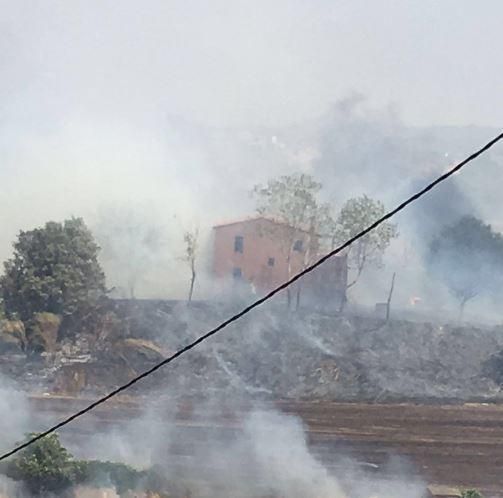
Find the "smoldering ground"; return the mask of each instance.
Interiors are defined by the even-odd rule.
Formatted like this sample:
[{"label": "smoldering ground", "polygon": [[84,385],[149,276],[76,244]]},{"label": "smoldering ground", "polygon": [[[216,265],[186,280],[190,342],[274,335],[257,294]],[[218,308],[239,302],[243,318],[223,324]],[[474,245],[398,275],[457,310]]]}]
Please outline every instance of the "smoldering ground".
[{"label": "smoldering ground", "polygon": [[[484,69],[500,35],[500,1],[481,11],[469,2],[391,2],[389,11],[379,3],[359,2],[219,2],[215,4],[153,1],[139,12],[136,2],[48,2],[42,3],[2,1],[0,108],[0,214],[2,223],[0,257],[7,259],[17,232],[74,215],[84,217],[104,246],[103,261],[111,286],[121,287],[138,297],[185,297],[187,272],[179,262],[183,229],[197,222],[207,235],[214,222],[248,215],[255,209],[247,194],[251,187],[272,177],[298,170],[314,174],[324,183],[324,198],[339,207],[349,197],[365,193],[383,200],[388,207],[490,137],[495,130],[479,126],[499,123],[498,108],[491,99],[500,89],[497,72],[489,80]],[[444,286],[424,269],[422,255],[434,229],[468,210],[500,228],[501,198],[497,179],[502,155],[497,152],[459,177],[426,208],[427,197],[417,210],[397,219],[402,237],[391,247],[383,269],[369,271],[350,297],[368,306],[384,299],[392,271],[398,271],[393,304],[407,309],[410,297],[421,297],[428,317],[436,309],[442,317],[455,306]],[[278,463],[280,456],[288,462],[291,454],[275,434],[291,437],[294,456],[306,467],[306,481],[296,481],[300,490],[311,484],[318,492],[338,491],[341,484],[308,454],[298,422],[261,411],[245,423],[241,439],[217,445],[205,455],[242,476],[233,459],[218,460],[227,445],[248,462],[254,476],[272,486],[271,470],[279,474],[279,491],[292,491],[290,479],[299,479]],[[18,439],[26,429],[22,397],[18,409],[7,404],[3,435]],[[134,445],[116,433],[110,445],[120,458],[154,461],[148,452],[129,450]],[[203,299],[215,295],[211,280],[205,277],[210,251],[204,249],[196,295]],[[494,303],[482,303],[476,313],[500,319]],[[121,220],[137,218],[140,225],[125,223],[125,230],[111,230],[119,224],[113,210]],[[368,102],[344,96],[355,91],[368,96]],[[479,124],[468,128],[438,127],[444,124]],[[459,85],[470,74],[470,85]],[[149,235],[162,232],[160,240]]]},{"label": "smoldering ground", "polygon": [[[227,496],[343,497],[398,496],[405,491],[408,495],[420,497],[424,489],[424,483],[406,462],[394,459],[383,466],[383,473],[378,477],[367,472],[366,467],[347,454],[331,455],[329,468],[316,455],[316,448],[309,448],[306,428],[299,418],[281,413],[272,407],[242,398],[240,405],[223,397],[206,403],[195,403],[188,418],[176,420],[173,410],[166,401],[154,402],[145,415],[111,432],[92,436],[83,444],[74,442],[75,450],[87,457],[124,461],[136,466],[154,465],[168,482],[173,493],[195,496]],[[73,437],[68,433],[68,441]]]},{"label": "smoldering ground", "polygon": [[[0,376],[0,437],[2,448],[9,448],[14,446],[18,442],[24,439],[24,435],[28,432],[32,430],[34,422],[26,395],[17,387],[13,381],[3,376]],[[0,496],[7,498],[23,498],[25,491],[22,485],[13,481],[4,475],[0,473]]]},{"label": "smoldering ground", "polygon": [[[384,477],[379,479],[365,473],[361,466],[348,455],[341,455],[331,462],[332,468],[325,467],[309,447],[306,429],[299,418],[281,413],[271,406],[243,397],[238,401],[223,397],[193,405],[190,417],[184,420],[177,419],[176,407],[171,398],[159,394],[145,399],[143,414],[110,430],[86,421],[81,430],[75,425],[62,430],[62,441],[77,458],[96,459],[127,463],[139,469],[155,467],[160,472],[174,496],[228,496],[342,497],[399,496],[406,489],[409,496],[420,496],[425,486],[405,464],[401,467],[391,460]],[[2,450],[9,448],[27,432],[40,427],[40,419],[29,412],[29,404],[25,396],[6,380],[2,378],[1,433]],[[2,477],[0,481],[0,493],[9,498],[26,498],[30,496],[21,483]]]}]

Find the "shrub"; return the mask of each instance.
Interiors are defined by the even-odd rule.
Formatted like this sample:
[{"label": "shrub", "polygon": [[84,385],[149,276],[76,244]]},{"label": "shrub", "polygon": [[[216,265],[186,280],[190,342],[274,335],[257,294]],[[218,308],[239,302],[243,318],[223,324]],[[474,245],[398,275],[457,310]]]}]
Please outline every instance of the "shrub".
[{"label": "shrub", "polygon": [[467,490],[463,490],[461,494],[461,498],[484,498],[484,495],[479,491],[475,489],[465,489]]}]

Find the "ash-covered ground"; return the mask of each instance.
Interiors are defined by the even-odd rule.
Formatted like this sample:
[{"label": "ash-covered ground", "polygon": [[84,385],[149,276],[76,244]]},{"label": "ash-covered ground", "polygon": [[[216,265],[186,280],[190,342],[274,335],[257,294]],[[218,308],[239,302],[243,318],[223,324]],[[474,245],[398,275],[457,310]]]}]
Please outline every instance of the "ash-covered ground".
[{"label": "ash-covered ground", "polygon": [[[384,321],[376,318],[306,312],[289,312],[281,306],[270,306],[254,312],[152,376],[138,387],[142,390],[161,386],[175,396],[211,397],[216,391],[267,399],[293,399],[335,401],[497,401],[503,399],[500,384],[503,379],[503,361],[498,354],[503,350],[503,327],[481,327],[399,320]],[[231,307],[213,304],[137,300],[110,302],[110,311],[114,319],[102,322],[101,329],[54,341],[51,351],[32,356],[4,339],[0,368],[2,373],[18,381],[27,391],[48,392],[76,395],[104,392],[128,380],[208,330],[235,311]]]}]

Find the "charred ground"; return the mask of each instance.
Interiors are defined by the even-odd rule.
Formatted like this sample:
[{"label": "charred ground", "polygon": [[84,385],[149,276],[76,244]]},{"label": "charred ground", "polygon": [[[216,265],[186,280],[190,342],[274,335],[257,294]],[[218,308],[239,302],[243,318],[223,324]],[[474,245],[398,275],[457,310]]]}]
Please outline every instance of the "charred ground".
[{"label": "charred ground", "polygon": [[[287,312],[282,306],[270,306],[234,325],[202,347],[184,356],[137,387],[142,392],[162,385],[177,397],[210,397],[214,392],[272,400],[278,399],[381,402],[398,401],[446,402],[457,401],[500,401],[503,397],[500,387],[503,370],[500,353],[503,349],[502,327],[481,327],[400,320],[385,321],[368,316],[340,316],[302,311],[297,313]],[[24,343],[22,327],[18,324],[4,321],[0,335],[1,373],[18,380],[27,391],[79,395],[103,393],[122,383],[161,360],[219,322],[234,310],[228,305],[168,301],[110,300],[104,313],[94,329],[61,338],[53,321],[43,319],[38,329],[45,350],[31,353]]]}]

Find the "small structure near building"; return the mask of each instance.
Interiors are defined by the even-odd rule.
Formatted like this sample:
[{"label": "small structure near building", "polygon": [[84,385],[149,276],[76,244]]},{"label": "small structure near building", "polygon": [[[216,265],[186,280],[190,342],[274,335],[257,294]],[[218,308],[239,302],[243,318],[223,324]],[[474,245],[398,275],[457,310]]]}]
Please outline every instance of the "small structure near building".
[{"label": "small structure near building", "polygon": [[[263,216],[257,217],[214,226],[213,274],[223,281],[247,283],[256,292],[265,292],[271,290],[301,271],[319,257],[319,237],[315,234],[288,225]],[[302,279],[298,285],[302,287],[302,299],[310,299],[321,305],[339,303],[344,300],[347,283],[347,260],[345,255],[334,257]]]}]

